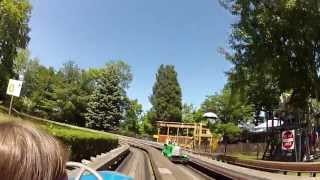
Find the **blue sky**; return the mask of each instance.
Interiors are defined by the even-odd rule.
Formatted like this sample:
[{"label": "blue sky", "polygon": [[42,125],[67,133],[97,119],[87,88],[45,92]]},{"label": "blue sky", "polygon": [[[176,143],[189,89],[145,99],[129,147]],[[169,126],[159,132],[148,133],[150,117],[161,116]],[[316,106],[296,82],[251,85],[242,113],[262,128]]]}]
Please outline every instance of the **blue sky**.
[{"label": "blue sky", "polygon": [[38,57],[42,64],[59,68],[65,62],[69,60],[75,61],[81,68],[100,67],[110,60],[124,60],[131,66],[134,79],[128,92],[129,97],[138,99],[146,111],[151,107],[148,98],[151,94],[156,72],[160,64],[173,64],[176,68],[183,95],[183,101],[199,106],[206,96],[222,89],[226,81],[225,73],[231,66],[217,50],[220,47],[228,48],[228,38],[234,18],[224,9],[219,4],[217,0],[90,0],[31,0],[33,8],[30,24],[31,28],[29,48],[33,57]]}]

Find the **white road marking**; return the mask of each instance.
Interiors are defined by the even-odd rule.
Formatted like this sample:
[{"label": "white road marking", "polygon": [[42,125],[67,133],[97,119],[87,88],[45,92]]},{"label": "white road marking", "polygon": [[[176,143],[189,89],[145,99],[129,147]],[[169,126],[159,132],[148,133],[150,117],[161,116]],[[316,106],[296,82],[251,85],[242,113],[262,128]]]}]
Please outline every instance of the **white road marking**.
[{"label": "white road marking", "polygon": [[165,168],[158,168],[159,172],[162,174],[170,174],[171,176],[172,173],[169,169]]}]

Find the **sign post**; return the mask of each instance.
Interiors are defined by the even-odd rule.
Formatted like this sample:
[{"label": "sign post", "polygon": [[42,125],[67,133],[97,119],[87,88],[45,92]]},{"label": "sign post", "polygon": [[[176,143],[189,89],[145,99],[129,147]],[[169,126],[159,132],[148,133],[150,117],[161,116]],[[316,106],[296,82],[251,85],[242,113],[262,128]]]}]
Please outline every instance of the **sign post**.
[{"label": "sign post", "polygon": [[10,79],[9,82],[7,89],[7,94],[12,96],[11,97],[11,98],[9,110],[9,119],[10,121],[12,107],[14,96],[19,97],[20,95],[21,90],[23,81]]}]

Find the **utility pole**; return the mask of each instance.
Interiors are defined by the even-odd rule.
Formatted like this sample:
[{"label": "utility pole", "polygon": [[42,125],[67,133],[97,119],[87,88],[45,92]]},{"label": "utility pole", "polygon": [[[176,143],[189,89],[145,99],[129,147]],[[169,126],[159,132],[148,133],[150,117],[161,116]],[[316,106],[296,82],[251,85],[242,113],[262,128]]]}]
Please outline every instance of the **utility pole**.
[{"label": "utility pole", "polygon": [[11,96],[10,104],[9,109],[9,113],[8,111],[9,115],[9,122],[11,120],[11,116],[12,106],[14,97],[12,94]]}]

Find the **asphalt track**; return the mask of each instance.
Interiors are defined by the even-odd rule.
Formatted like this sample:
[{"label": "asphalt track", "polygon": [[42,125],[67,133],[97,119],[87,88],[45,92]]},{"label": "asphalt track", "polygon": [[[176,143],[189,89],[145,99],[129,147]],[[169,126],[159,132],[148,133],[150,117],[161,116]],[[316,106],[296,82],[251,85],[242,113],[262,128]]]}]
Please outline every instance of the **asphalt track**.
[{"label": "asphalt track", "polygon": [[189,178],[190,176],[192,180],[212,180],[215,178],[211,178],[205,175],[193,168],[187,165],[177,164],[177,167],[182,170],[182,171],[186,173],[185,174],[189,175]]},{"label": "asphalt track", "polygon": [[130,149],[131,153],[128,156],[120,165],[117,169],[118,172],[125,174],[132,177],[136,180],[154,180],[154,176],[152,170],[150,161],[148,156],[146,152],[142,150],[135,148],[131,147]]},{"label": "asphalt track", "polygon": [[[123,162],[121,163],[117,169],[118,172],[125,174],[132,177],[136,180],[155,180],[150,161],[149,156],[145,151],[140,149],[131,147],[130,150],[131,152]],[[164,168],[158,167],[162,173],[172,173],[174,176],[176,180],[209,180],[213,178],[211,178],[206,176],[194,169],[186,165],[180,164],[173,164],[172,162],[168,161],[162,161],[163,158],[161,154],[161,153],[157,154],[155,155],[157,156],[161,155],[160,156],[162,157],[156,157],[161,162],[166,163],[168,168]]]}]

